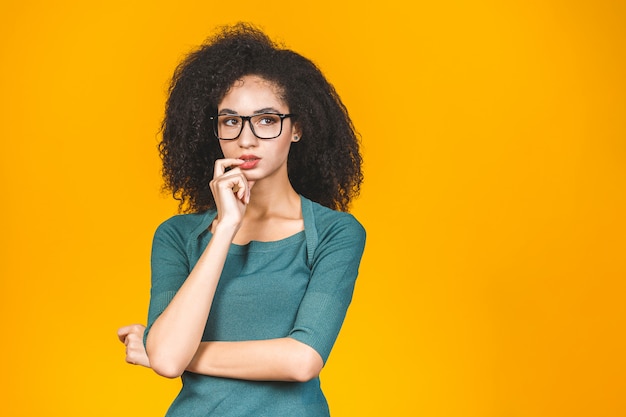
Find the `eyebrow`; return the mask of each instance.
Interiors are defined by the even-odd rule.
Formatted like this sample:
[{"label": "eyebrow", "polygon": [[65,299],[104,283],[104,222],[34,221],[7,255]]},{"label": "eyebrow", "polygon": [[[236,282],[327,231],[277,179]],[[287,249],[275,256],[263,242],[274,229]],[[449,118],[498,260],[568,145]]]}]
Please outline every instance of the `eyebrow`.
[{"label": "eyebrow", "polygon": [[[273,113],[280,114],[281,112],[275,108],[271,107],[267,107],[259,110],[254,111],[253,114],[254,115],[269,113]],[[226,108],[219,110],[219,114],[224,115],[222,114],[237,115],[239,113],[234,110]]]}]

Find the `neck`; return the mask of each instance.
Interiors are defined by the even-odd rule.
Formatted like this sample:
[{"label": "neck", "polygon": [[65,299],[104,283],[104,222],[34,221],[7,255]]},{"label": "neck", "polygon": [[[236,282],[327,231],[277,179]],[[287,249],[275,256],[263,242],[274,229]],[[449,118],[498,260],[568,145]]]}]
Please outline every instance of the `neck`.
[{"label": "neck", "polygon": [[246,210],[246,215],[255,218],[269,216],[277,214],[284,214],[290,212],[300,205],[300,197],[293,188],[287,177],[279,185],[274,181],[269,182],[263,181],[259,181],[255,183],[251,191],[250,201]]}]

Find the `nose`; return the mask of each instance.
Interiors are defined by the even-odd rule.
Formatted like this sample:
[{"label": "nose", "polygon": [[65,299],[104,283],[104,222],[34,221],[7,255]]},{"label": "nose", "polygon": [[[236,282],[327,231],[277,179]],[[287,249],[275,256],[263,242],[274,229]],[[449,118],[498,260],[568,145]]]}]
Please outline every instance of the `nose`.
[{"label": "nose", "polygon": [[[239,146],[245,148],[255,146],[258,140],[257,136],[253,132],[251,122],[250,120],[244,120],[241,133],[237,139]],[[248,126],[246,129],[246,123],[247,122]]]}]

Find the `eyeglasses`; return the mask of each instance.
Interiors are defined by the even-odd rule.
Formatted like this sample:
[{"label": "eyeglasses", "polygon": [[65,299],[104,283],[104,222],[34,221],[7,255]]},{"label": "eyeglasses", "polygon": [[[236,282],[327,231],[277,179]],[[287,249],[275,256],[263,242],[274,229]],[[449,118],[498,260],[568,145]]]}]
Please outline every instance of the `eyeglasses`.
[{"label": "eyeglasses", "polygon": [[295,116],[293,114],[264,113],[251,116],[227,115],[219,115],[209,117],[213,122],[214,133],[219,140],[233,140],[239,137],[243,129],[245,122],[248,121],[252,133],[259,139],[272,139],[282,135],[283,119]]}]

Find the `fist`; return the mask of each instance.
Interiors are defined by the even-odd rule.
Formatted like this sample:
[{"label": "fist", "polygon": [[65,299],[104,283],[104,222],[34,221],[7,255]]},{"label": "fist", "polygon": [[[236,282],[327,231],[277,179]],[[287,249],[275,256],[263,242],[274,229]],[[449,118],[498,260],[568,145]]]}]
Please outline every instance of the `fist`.
[{"label": "fist", "polygon": [[133,324],[119,328],[117,333],[119,339],[126,347],[125,353],[126,355],[125,359],[128,364],[139,365],[147,367],[151,367],[149,361],[143,342],[144,333],[146,328],[140,324]]}]

